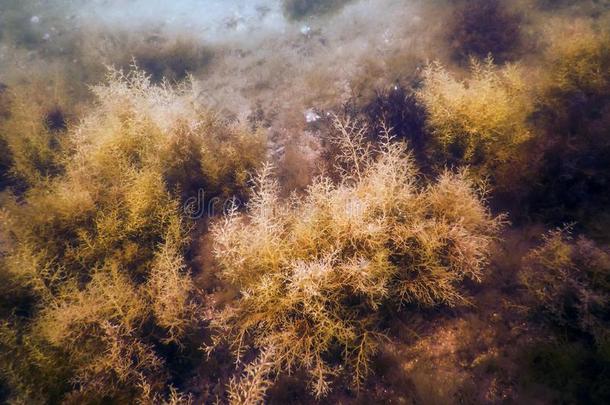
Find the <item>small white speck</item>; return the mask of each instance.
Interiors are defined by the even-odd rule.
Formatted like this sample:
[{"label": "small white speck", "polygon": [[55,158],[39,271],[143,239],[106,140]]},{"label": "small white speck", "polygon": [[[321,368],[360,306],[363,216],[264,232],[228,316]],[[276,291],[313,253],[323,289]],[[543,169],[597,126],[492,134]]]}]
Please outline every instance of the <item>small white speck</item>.
[{"label": "small white speck", "polygon": [[38,24],[40,21],[40,17],[35,15],[31,17],[30,22],[33,24]]},{"label": "small white speck", "polygon": [[307,123],[312,123],[317,121],[321,118],[313,109],[310,109],[306,110],[304,115]]},{"label": "small white speck", "polygon": [[301,34],[307,36],[311,33],[311,27],[307,25],[303,26],[302,26],[300,30]]},{"label": "small white speck", "polygon": [[49,33],[45,33],[42,38],[44,39],[42,40],[46,40],[45,41],[50,39],[51,35]]}]

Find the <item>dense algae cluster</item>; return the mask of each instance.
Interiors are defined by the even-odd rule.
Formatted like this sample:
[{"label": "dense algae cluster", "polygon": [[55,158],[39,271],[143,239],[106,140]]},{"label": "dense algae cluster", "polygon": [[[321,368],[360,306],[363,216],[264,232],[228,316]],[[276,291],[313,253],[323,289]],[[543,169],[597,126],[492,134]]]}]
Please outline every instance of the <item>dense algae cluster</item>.
[{"label": "dense algae cluster", "polygon": [[54,1],[43,7],[36,1],[6,1],[0,4],[0,400],[9,403],[141,403],[150,404],[231,403],[606,403],[610,402],[610,191],[610,4],[604,1],[328,0],[208,1],[149,2],[150,13],[138,15],[138,4]]}]

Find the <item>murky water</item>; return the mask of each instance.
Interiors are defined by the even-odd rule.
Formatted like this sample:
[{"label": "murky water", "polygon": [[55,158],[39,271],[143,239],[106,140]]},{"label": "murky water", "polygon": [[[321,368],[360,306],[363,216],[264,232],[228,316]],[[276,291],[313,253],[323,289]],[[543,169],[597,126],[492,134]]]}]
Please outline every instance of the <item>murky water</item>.
[{"label": "murky water", "polygon": [[[4,39],[0,54],[3,80],[7,82],[16,70],[52,63],[58,65],[77,65],[81,71],[98,69],[103,65],[118,65],[122,67],[133,57],[137,63],[157,65],[160,71],[151,73],[163,77],[165,64],[178,64],[175,79],[182,79],[187,71],[202,83],[202,88],[215,106],[228,109],[237,114],[245,114],[261,103],[269,108],[282,109],[288,104],[303,109],[313,107],[313,100],[323,105],[335,104],[352,96],[353,90],[348,82],[358,76],[368,61],[380,60],[390,53],[424,45],[424,38],[408,35],[422,25],[422,5],[410,0],[373,0],[351,1],[335,7],[310,10],[312,14],[290,12],[282,1],[210,0],[149,1],[139,0],[12,2],[5,0],[1,9]],[[173,41],[181,41],[189,49],[158,51],[171,47]],[[205,49],[211,58],[203,57],[195,48]],[[94,81],[98,79],[95,75],[82,75],[84,80]]]}]

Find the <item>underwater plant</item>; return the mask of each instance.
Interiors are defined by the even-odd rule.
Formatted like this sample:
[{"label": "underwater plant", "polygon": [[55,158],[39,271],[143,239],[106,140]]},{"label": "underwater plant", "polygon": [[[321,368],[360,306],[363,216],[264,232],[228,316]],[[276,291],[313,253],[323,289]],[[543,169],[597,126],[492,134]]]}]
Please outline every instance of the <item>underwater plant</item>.
[{"label": "underwater plant", "polygon": [[2,156],[6,161],[6,183],[22,182],[26,185],[32,185],[61,173],[63,169],[63,159],[68,149],[68,141],[65,135],[68,125],[67,114],[57,105],[48,105],[44,102],[36,103],[27,92],[14,92],[7,88],[2,96],[4,100],[6,113],[4,117],[0,119],[0,145],[4,145]]},{"label": "underwater plant", "polygon": [[444,172],[437,181],[426,185],[419,179],[410,154],[403,143],[394,141],[387,130],[378,146],[365,142],[366,127],[357,121],[334,119],[333,138],[341,152],[338,156],[340,179],[337,183],[324,176],[317,178],[303,196],[282,201],[270,166],[260,172],[246,212],[242,214],[235,209],[214,227],[215,255],[221,267],[220,276],[242,292],[237,300],[219,313],[213,322],[219,342],[227,341],[239,360],[252,349],[259,352],[258,360],[247,367],[243,378],[234,380],[230,387],[231,399],[260,398],[276,376],[300,369],[309,375],[311,392],[320,398],[329,392],[331,378],[345,371],[352,373],[354,385],[358,386],[368,374],[370,361],[384,335],[379,325],[386,307],[457,305],[468,303],[468,298],[460,287],[464,279],[477,281],[483,278],[491,244],[502,223],[502,217],[494,217],[485,206],[484,192],[465,173]]},{"label": "underwater plant", "polygon": [[[370,403],[610,403],[610,192],[610,13],[609,0],[318,0],[130,1],[0,0],[0,404]],[[542,233],[568,222],[574,226]],[[505,226],[504,210],[513,222]]]},{"label": "underwater plant", "polygon": [[210,63],[213,57],[213,53],[211,49],[198,43],[194,39],[180,38],[172,40],[162,40],[153,36],[152,38],[134,44],[125,50],[125,60],[116,60],[116,56],[109,55],[110,59],[115,63],[122,65],[127,68],[134,59],[140,68],[150,75],[153,81],[158,83],[165,79],[173,82],[186,80],[189,75],[202,70]]},{"label": "underwater plant", "polygon": [[537,342],[525,351],[525,374],[521,378],[525,384],[543,384],[556,390],[563,397],[575,402],[605,403],[608,399],[607,385],[610,380],[608,372],[610,341],[608,318],[610,298],[610,252],[607,246],[598,243],[582,235],[574,237],[571,227],[565,226],[543,234],[542,241],[525,256],[519,274],[519,279],[526,292],[525,303],[531,316],[551,327],[551,338]]},{"label": "underwater plant", "polygon": [[610,154],[610,141],[607,135],[610,130],[610,119],[608,113],[610,106],[610,36],[605,30],[600,31],[586,25],[576,24],[573,28],[553,32],[551,42],[544,59],[544,69],[541,76],[532,123],[537,133],[536,145],[530,158],[533,167],[532,174],[537,179],[531,194],[532,207],[543,214],[544,218],[557,224],[567,221],[576,221],[588,227],[598,235],[605,235],[607,220],[604,213],[610,198],[607,189]]},{"label": "underwater plant", "polygon": [[415,93],[426,111],[426,124],[435,141],[433,153],[441,152],[440,161],[470,165],[482,175],[492,177],[495,185],[501,184],[502,168],[506,168],[512,161],[519,158],[520,147],[532,136],[527,120],[534,108],[522,73],[518,66],[511,65],[501,68],[495,67],[493,59],[490,57],[483,61],[472,60],[470,77],[463,81],[457,79],[439,63],[430,64],[423,72],[423,87]]},{"label": "underwater plant", "polygon": [[367,121],[373,126],[372,132],[378,134],[383,133],[383,125],[392,128],[392,132],[398,139],[407,141],[421,169],[426,162],[427,137],[426,126],[426,111],[419,101],[415,91],[412,87],[399,84],[395,84],[388,89],[377,91],[373,99],[368,102],[362,109]]},{"label": "underwater plant", "polygon": [[447,29],[447,39],[454,59],[462,63],[468,63],[471,58],[483,59],[491,53],[500,64],[515,58],[514,54],[519,48],[523,40],[521,30],[522,17],[517,13],[511,10],[506,3],[500,0],[470,0],[458,2],[454,10],[452,19]]},{"label": "underwater plant", "polygon": [[[97,101],[81,122],[67,131],[71,153],[64,156],[62,173],[33,183],[22,195],[9,198],[3,205],[1,239],[11,246],[2,257],[0,272],[28,292],[34,301],[23,315],[10,314],[4,321],[0,341],[17,354],[12,358],[4,358],[0,373],[10,382],[15,398],[38,398],[44,403],[52,398],[77,402],[92,402],[103,400],[157,402],[174,394],[167,390],[174,375],[164,354],[170,346],[182,347],[201,322],[201,312],[186,254],[189,244],[189,221],[180,201],[189,186],[200,187],[214,195],[224,191],[236,194],[246,181],[245,171],[255,166],[265,150],[262,136],[225,122],[204,107],[199,107],[189,86],[154,85],[146,74],[137,70],[126,73],[110,70],[107,84],[92,87]],[[202,161],[213,155],[221,167]]]},{"label": "underwater plant", "polygon": [[[10,180],[9,170],[12,165],[12,158],[7,141],[4,136],[0,135],[0,192],[9,184]],[[4,121],[10,117],[10,109],[11,101],[7,90],[8,86],[0,82],[0,125],[2,125]]]},{"label": "underwater plant", "polygon": [[524,260],[525,265],[521,272],[520,279],[530,293],[534,301],[533,310],[541,312],[552,322],[571,329],[581,331],[594,337],[598,344],[607,344],[610,335],[608,335],[609,326],[605,318],[608,311],[610,284],[610,252],[585,237],[572,238],[569,228],[561,228],[549,232],[543,236],[542,243],[537,247],[531,250]]}]

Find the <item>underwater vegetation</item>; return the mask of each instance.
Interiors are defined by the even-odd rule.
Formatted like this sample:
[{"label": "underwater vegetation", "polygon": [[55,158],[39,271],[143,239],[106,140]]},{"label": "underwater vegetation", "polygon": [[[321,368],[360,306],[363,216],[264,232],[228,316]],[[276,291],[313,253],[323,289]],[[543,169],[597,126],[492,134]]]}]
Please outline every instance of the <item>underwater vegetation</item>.
[{"label": "underwater vegetation", "polygon": [[241,379],[233,382],[229,393],[241,403],[256,402],[256,398],[262,398],[272,376],[303,367],[309,376],[311,391],[319,398],[329,391],[329,379],[340,371],[327,360],[337,355],[358,386],[368,374],[371,358],[384,336],[378,326],[386,306],[400,308],[407,304],[424,306],[465,304],[469,300],[459,287],[464,279],[481,280],[491,244],[502,223],[502,217],[494,217],[485,207],[483,190],[469,180],[466,173],[444,173],[432,184],[420,184],[410,155],[403,144],[393,141],[389,132],[378,147],[365,143],[364,134],[367,129],[355,122],[336,119],[334,123],[334,140],[340,149],[341,179],[336,185],[326,177],[316,178],[303,198],[283,203],[279,200],[279,190],[269,168],[260,173],[254,194],[243,217],[234,211],[212,231],[216,240],[214,252],[221,267],[221,276],[244,292],[234,305],[221,312],[214,324],[239,357],[247,350],[249,342],[262,353]]},{"label": "underwater vegetation", "polygon": [[606,249],[598,247],[595,242],[581,236],[574,241],[568,228],[551,231],[543,236],[542,244],[530,252],[525,259],[526,265],[521,274],[523,284],[532,292],[532,296],[537,304],[533,308],[547,317],[549,321],[572,328],[577,331],[591,335],[599,345],[606,345],[608,341],[608,328],[606,316],[608,312],[608,283],[610,279],[610,255]]},{"label": "underwater vegetation", "polygon": [[31,91],[14,92],[9,88],[6,88],[3,95],[6,105],[6,113],[0,124],[2,131],[0,138],[5,146],[4,158],[10,163],[5,173],[6,181],[34,184],[45,178],[54,176],[62,172],[62,157],[66,147],[65,133],[68,123],[67,113],[52,101],[33,100]]},{"label": "underwater vegetation", "polygon": [[604,403],[609,397],[608,386],[610,379],[608,371],[610,347],[608,317],[609,309],[610,254],[607,247],[600,247],[593,241],[583,236],[573,237],[569,228],[552,230],[543,236],[541,244],[527,255],[520,276],[522,283],[530,293],[530,309],[532,316],[547,322],[560,330],[563,335],[561,340],[547,345],[537,344],[527,349],[524,355],[527,373],[523,383],[530,384],[537,380],[546,383],[559,391],[561,396],[575,402]]},{"label": "underwater vegetation", "polygon": [[173,82],[186,80],[189,74],[196,73],[207,66],[211,61],[214,53],[209,49],[192,40],[178,38],[172,41],[166,41],[153,35],[142,43],[131,46],[127,49],[136,49],[131,55],[126,50],[122,60],[117,60],[116,56],[110,57],[114,64],[119,64],[125,68],[129,67],[131,63],[135,61],[139,68],[146,72],[154,82],[159,82],[165,79]]},{"label": "underwater vegetation", "polygon": [[426,131],[426,111],[417,98],[415,90],[409,85],[396,84],[388,88],[378,91],[370,102],[362,108],[365,119],[372,127],[370,133],[379,135],[383,133],[383,125],[391,129],[394,136],[401,140],[406,140],[421,170],[429,163],[426,158],[426,149],[429,141]]},{"label": "underwater vegetation", "polygon": [[12,404],[377,403],[584,403],[610,403],[610,194],[610,8],[606,1],[417,1],[386,0],[211,2],[201,9],[178,2],[132,16],[111,0],[93,12],[82,2],[5,1],[0,7],[0,402]]},{"label": "underwater vegetation", "polygon": [[[2,260],[3,273],[29,293],[33,300],[27,314],[9,316],[2,325],[2,343],[9,346],[17,339],[28,343],[7,357],[3,355],[3,373],[12,386],[21,387],[14,395],[41,400],[66,396],[77,402],[105,398],[117,400],[136,397],[144,401],[154,401],[166,394],[169,378],[162,352],[164,346],[184,345],[185,335],[202,319],[184,252],[188,247],[188,219],[181,207],[181,193],[196,185],[217,195],[227,189],[225,176],[231,177],[231,184],[245,183],[243,171],[254,168],[264,153],[262,138],[250,133],[247,143],[239,128],[222,122],[209,110],[196,108],[189,101],[189,87],[156,86],[140,71],[110,71],[106,84],[92,88],[97,100],[95,108],[66,134],[67,147],[58,172],[48,170],[56,161],[42,159],[51,154],[48,137],[58,131],[50,126],[47,114],[21,138],[29,144],[9,144],[15,160],[14,169],[23,174],[28,186],[22,195],[11,198],[3,205],[3,236],[12,249]],[[253,159],[251,168],[244,160],[239,160],[240,169],[232,166],[230,157],[241,142]],[[202,161],[210,156],[223,157],[221,168]],[[228,150],[221,141],[232,144]],[[29,141],[35,142],[31,154]]]},{"label": "underwater vegetation", "polygon": [[487,176],[499,176],[519,155],[519,147],[532,136],[526,120],[533,111],[533,106],[527,92],[528,88],[518,67],[509,65],[503,68],[498,68],[491,57],[481,61],[472,59],[469,78],[464,81],[457,80],[440,64],[434,63],[426,67],[423,72],[423,86],[416,94],[426,111],[426,124],[435,142],[433,153],[445,153],[441,161],[467,164],[480,171]]},{"label": "underwater vegetation", "polygon": [[607,135],[610,123],[607,113],[610,107],[610,51],[607,31],[597,33],[584,28],[577,28],[577,32],[569,39],[556,42],[547,56],[549,65],[548,75],[537,104],[536,114],[533,119],[540,134],[538,143],[539,159],[538,173],[540,177],[539,186],[535,191],[534,203],[543,210],[560,219],[581,221],[587,223],[591,220],[590,214],[608,203],[607,178],[610,152]]},{"label": "underwater vegetation", "polygon": [[462,63],[467,63],[471,57],[482,59],[491,54],[500,64],[513,59],[523,40],[521,29],[522,17],[509,6],[510,2],[498,0],[476,0],[474,1],[459,1],[453,13],[451,24],[447,29],[447,39],[449,43],[452,57]]},{"label": "underwater vegetation", "polygon": [[470,74],[464,79],[458,79],[439,63],[431,63],[422,71],[422,84],[416,95],[425,110],[427,129],[434,143],[427,148],[434,161],[458,166],[467,165],[481,175],[489,178],[498,192],[507,193],[527,207],[526,214],[540,217],[559,225],[563,222],[578,221],[583,225],[589,224],[592,213],[597,212],[606,201],[606,174],[609,164],[606,135],[610,127],[607,119],[608,85],[608,33],[577,25],[569,39],[552,41],[536,68],[531,68],[523,64],[507,64],[499,67],[490,56],[483,60],[471,59]]}]

